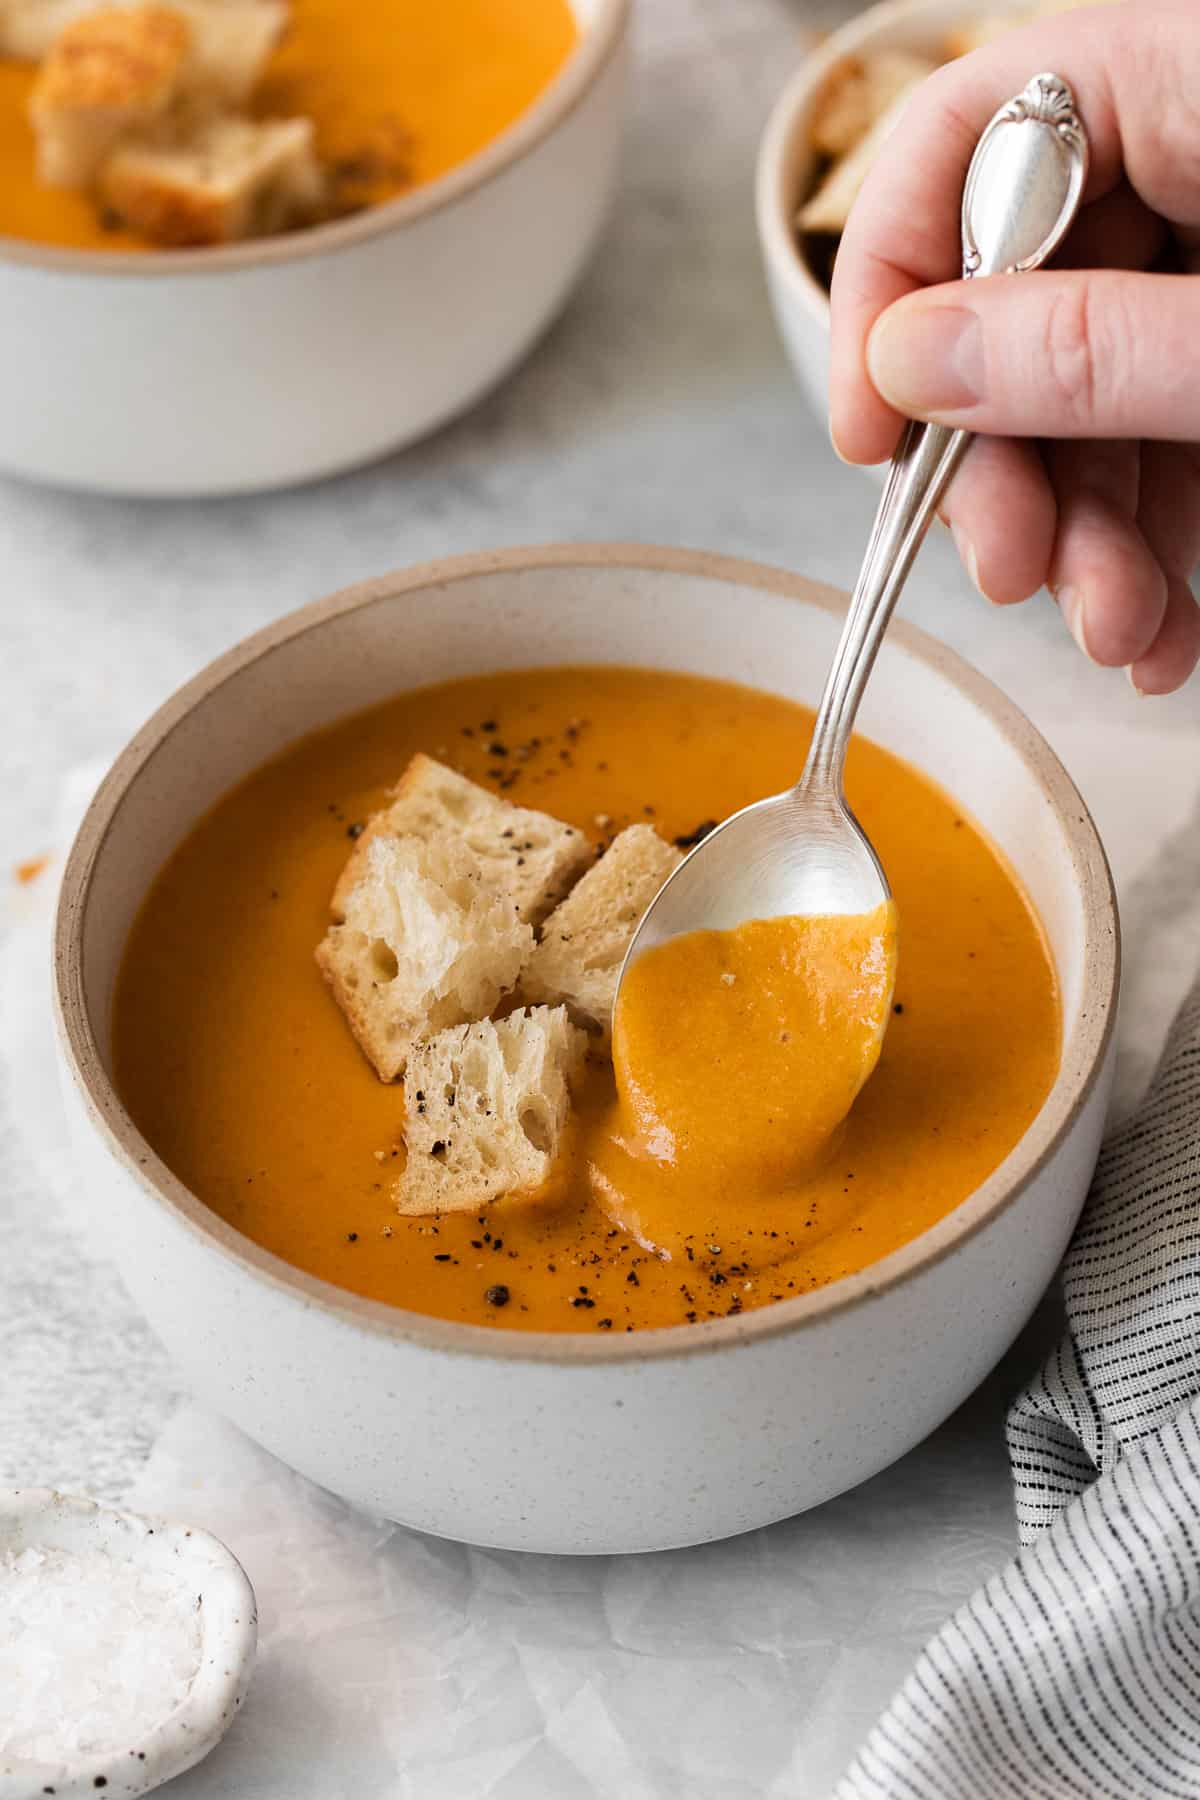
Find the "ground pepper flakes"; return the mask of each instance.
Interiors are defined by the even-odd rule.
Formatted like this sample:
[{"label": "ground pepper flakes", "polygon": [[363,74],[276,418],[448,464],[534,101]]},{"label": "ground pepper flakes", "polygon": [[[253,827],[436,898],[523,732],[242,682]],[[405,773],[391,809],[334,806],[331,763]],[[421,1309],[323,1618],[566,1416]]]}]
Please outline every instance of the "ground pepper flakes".
[{"label": "ground pepper flakes", "polygon": [[687,850],[694,847],[704,840],[710,833],[716,829],[717,821],[710,819],[700,822],[691,832],[676,837],[673,841],[676,847]]}]

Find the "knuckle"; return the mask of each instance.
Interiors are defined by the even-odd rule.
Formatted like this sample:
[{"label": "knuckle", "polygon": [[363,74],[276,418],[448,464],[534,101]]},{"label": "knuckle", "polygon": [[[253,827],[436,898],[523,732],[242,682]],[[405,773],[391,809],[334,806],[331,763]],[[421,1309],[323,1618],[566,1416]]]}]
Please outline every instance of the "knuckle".
[{"label": "knuckle", "polygon": [[1043,375],[1056,416],[1074,433],[1087,429],[1096,418],[1097,400],[1102,378],[1108,384],[1113,376],[1106,344],[1101,342],[1101,324],[1091,285],[1083,281],[1066,284],[1056,293],[1045,317],[1042,356]]},{"label": "knuckle", "polygon": [[1185,205],[1192,206],[1200,186],[1200,163],[1196,148],[1200,131],[1200,101],[1195,84],[1196,62],[1193,48],[1183,55],[1164,54],[1165,47],[1156,36],[1145,42],[1127,20],[1124,24],[1125,84],[1132,103],[1123,110],[1122,129],[1130,139],[1125,158],[1135,169],[1138,185],[1149,190],[1157,204],[1186,195]]},{"label": "knuckle", "polygon": [[1139,171],[1145,184],[1156,197],[1184,193],[1193,206],[1200,183],[1200,172],[1196,148],[1200,131],[1200,106],[1195,95],[1182,88],[1177,88],[1165,105],[1151,116],[1141,147],[1143,167]]}]

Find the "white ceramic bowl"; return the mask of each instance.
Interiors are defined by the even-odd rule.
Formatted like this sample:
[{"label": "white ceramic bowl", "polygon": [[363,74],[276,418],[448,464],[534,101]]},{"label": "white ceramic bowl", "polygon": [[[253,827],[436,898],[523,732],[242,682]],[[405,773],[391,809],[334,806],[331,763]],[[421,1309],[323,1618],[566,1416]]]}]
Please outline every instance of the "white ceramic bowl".
[{"label": "white ceramic bowl", "polygon": [[[106,1751],[91,1751],[51,1763],[14,1759],[0,1748],[0,1800],[29,1800],[50,1793],[62,1800],[94,1800],[98,1789],[106,1789],[105,1800],[130,1800],[186,1771],[206,1756],[228,1729],[245,1697],[254,1661],[257,1639],[257,1609],[249,1579],[228,1549],[206,1531],[118,1510],[49,1490],[0,1490],[0,1552],[57,1551],[78,1555],[101,1552],[113,1560],[164,1576],[177,1591],[180,1610],[199,1611],[201,1629],[197,1672],[186,1695],[173,1711],[153,1722],[137,1740]],[[146,1626],[145,1656],[154,1657],[152,1626]]]},{"label": "white ceramic bowl", "polygon": [[1034,1125],[990,1180],[933,1229],[858,1275],[741,1317],[616,1337],[524,1333],[447,1323],[360,1299],[292,1269],[217,1218],[176,1180],[134,1128],[111,1083],[110,995],[129,925],[153,875],[194,820],[240,777],[304,732],[408,687],[489,670],[545,664],[629,663],[723,676],[814,703],[840,627],[844,598],[795,576],[712,556],[637,547],[576,547],[470,556],[390,576],[309,607],[251,638],[184,687],[138,734],[100,788],[69,857],[57,921],[56,990],[66,1091],[85,1184],[131,1291],[199,1394],[291,1465],[366,1508],[428,1531],[483,1544],[565,1553],[663,1548],[734,1534],[810,1507],[873,1474],[927,1434],[972,1390],[1015,1336],[1053,1274],[1080,1209],[1097,1154],[1109,1086],[1118,965],[1117,915],[1105,858],[1081,799],[1050,751],[1014,706],[950,652],[907,624],[892,627],[864,706],[864,731],[939,778],[1009,857],[1043,919],[1060,975],[1065,1039],[1060,1073]]},{"label": "white ceramic bowl", "polygon": [[787,354],[807,399],[823,421],[828,415],[830,312],[828,291],[812,272],[798,245],[795,217],[811,186],[817,160],[809,142],[809,128],[816,101],[834,68],[848,58],[883,49],[904,48],[936,55],[947,31],[967,18],[1019,9],[1023,0],[883,0],[828,37],[801,65],[772,110],[759,147],[756,181],[757,224],[770,297]]},{"label": "white ceramic bowl", "polygon": [[599,234],[613,186],[621,133],[630,0],[574,0],[581,39],[559,74],[530,108],[483,151],[430,185],[350,219],[292,235],[230,248],[150,253],[58,250],[0,238],[0,470],[46,481],[117,494],[199,496],[265,489],[325,476],[421,437],[474,402],[523,356],[563,304]]}]

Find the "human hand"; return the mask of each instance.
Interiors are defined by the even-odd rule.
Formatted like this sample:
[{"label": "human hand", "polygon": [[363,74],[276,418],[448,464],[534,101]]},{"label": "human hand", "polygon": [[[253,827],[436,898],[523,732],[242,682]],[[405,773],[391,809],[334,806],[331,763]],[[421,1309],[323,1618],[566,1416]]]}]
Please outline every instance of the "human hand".
[{"label": "human hand", "polygon": [[[1162,695],[1184,684],[1200,657],[1200,611],[1187,583],[1200,557],[1200,41],[1194,0],[1145,0],[1141,3],[1059,16],[1014,34],[937,72],[918,93],[852,211],[838,254],[832,286],[831,430],[839,455],[860,464],[890,456],[906,416],[981,432],[942,506],[969,574],[986,597],[1007,605],[1048,586],[1082,649],[1100,665],[1127,666],[1137,691]],[[1052,69],[1072,84],[1093,152],[1084,208],[1054,267],[1033,277],[951,280],[961,266],[959,200],[970,156],[989,117],[1041,69]]]}]

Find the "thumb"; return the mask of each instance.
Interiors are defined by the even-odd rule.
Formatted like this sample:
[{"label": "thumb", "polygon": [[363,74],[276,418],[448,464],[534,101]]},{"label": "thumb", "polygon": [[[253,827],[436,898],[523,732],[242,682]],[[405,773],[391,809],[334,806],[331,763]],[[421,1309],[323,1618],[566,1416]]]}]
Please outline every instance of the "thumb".
[{"label": "thumb", "polygon": [[1200,383],[1196,379],[1200,333],[1200,277],[1101,271],[1051,271],[962,282],[917,291],[896,302],[877,319],[866,346],[869,374],[880,395],[901,414],[995,435],[1200,441]]}]

